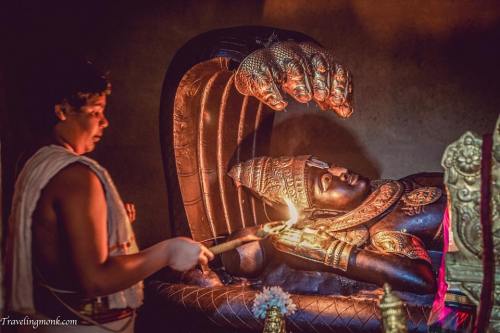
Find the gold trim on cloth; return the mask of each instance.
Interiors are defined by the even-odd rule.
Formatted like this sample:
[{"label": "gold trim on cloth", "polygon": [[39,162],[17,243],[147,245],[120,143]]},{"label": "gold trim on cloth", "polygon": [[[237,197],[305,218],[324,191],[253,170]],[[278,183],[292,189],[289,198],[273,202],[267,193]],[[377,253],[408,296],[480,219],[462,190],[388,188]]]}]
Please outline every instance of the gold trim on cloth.
[{"label": "gold trim on cloth", "polygon": [[372,236],[371,241],[373,246],[380,251],[387,253],[392,253],[405,256],[411,259],[419,259],[424,260],[431,264],[431,260],[421,240],[416,236],[398,231],[381,231]]},{"label": "gold trim on cloth", "polygon": [[369,232],[366,226],[361,225],[350,229],[339,231],[332,232],[326,231],[326,233],[335,238],[345,242],[352,245],[359,247],[367,242],[369,238]]},{"label": "gold trim on cloth", "polygon": [[404,189],[402,182],[390,180],[384,182],[381,182],[377,189],[375,189],[361,205],[355,209],[341,216],[327,217],[320,217],[312,219],[308,222],[301,222],[302,225],[315,229],[322,229],[326,232],[335,232],[355,227],[363,224],[382,214],[400,199]]},{"label": "gold trim on cloth", "polygon": [[445,302],[451,302],[461,304],[470,305],[474,305],[474,303],[465,295],[460,295],[453,293],[447,292],[445,295]]},{"label": "gold trim on cloth", "polygon": [[401,200],[403,204],[402,209],[405,214],[411,216],[419,214],[424,211],[424,206],[429,205],[436,202],[441,198],[442,194],[441,188],[433,187],[420,187],[402,196]]}]

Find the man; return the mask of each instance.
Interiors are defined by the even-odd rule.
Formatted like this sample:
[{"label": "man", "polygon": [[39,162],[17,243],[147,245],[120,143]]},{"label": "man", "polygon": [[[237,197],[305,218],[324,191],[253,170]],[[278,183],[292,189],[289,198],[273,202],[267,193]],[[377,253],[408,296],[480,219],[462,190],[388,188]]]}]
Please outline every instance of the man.
[{"label": "man", "polygon": [[[82,326],[77,327],[78,331],[99,332],[109,330],[133,332],[134,309],[142,304],[142,280],[165,266],[180,271],[188,270],[198,264],[206,264],[214,255],[204,246],[190,239],[181,237],[166,240],[142,251],[138,251],[125,207],[108,173],[95,161],[83,155],[94,150],[109,124],[105,114],[107,96],[110,92],[110,85],[105,76],[100,73],[89,62],[68,68],[62,72],[54,87],[53,111],[54,123],[49,144],[38,150],[26,163],[17,180],[10,220],[9,259],[11,267],[10,285],[10,308],[17,312],[42,315],[46,317],[66,319],[76,318]],[[68,332],[68,327],[54,327],[39,327],[52,332],[61,329]]]}]

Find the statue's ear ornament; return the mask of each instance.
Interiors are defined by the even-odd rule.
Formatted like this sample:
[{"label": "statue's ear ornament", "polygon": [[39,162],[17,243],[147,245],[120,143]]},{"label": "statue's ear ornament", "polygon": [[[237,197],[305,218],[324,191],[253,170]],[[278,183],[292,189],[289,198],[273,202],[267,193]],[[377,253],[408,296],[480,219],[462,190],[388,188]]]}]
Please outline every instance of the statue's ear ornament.
[{"label": "statue's ear ornament", "polygon": [[325,162],[320,160],[313,156],[312,155],[308,161],[307,160],[307,165],[311,167],[314,167],[322,169],[327,169],[331,167],[332,166]]}]

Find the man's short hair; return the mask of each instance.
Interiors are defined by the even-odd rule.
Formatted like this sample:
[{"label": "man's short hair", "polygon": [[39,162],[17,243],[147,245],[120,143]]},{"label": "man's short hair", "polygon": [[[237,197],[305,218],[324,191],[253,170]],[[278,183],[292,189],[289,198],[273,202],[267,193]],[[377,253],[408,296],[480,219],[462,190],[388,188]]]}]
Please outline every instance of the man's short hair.
[{"label": "man's short hair", "polygon": [[72,106],[78,109],[86,104],[89,98],[97,95],[108,94],[111,92],[111,85],[109,81],[108,74],[100,70],[93,64],[89,61],[75,62],[62,65],[54,69],[53,77],[48,79],[51,92],[51,104],[54,105],[66,102]]}]

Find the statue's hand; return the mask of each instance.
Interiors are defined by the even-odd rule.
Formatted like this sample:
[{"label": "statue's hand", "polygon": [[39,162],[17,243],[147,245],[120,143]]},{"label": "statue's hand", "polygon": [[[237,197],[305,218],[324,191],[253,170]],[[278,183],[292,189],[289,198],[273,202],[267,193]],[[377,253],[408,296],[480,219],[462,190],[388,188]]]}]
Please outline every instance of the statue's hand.
[{"label": "statue's hand", "polygon": [[343,270],[347,270],[349,256],[353,246],[343,241],[337,239],[323,232],[306,228],[301,230],[293,228],[285,230],[279,234],[271,237],[271,241],[275,249],[282,252],[316,262],[321,263],[334,268]]},{"label": "statue's hand", "polygon": [[353,111],[352,102],[352,87],[351,76],[348,70],[341,65],[334,62],[332,54],[328,51],[310,42],[297,43],[293,42],[279,42],[267,48],[258,50],[252,53],[243,60],[236,73],[235,80],[236,87],[241,94],[253,96],[277,111],[281,111],[288,105],[281,94],[281,89],[299,102],[306,103],[313,99],[322,110],[332,109],[341,117],[346,118],[350,116]]}]

